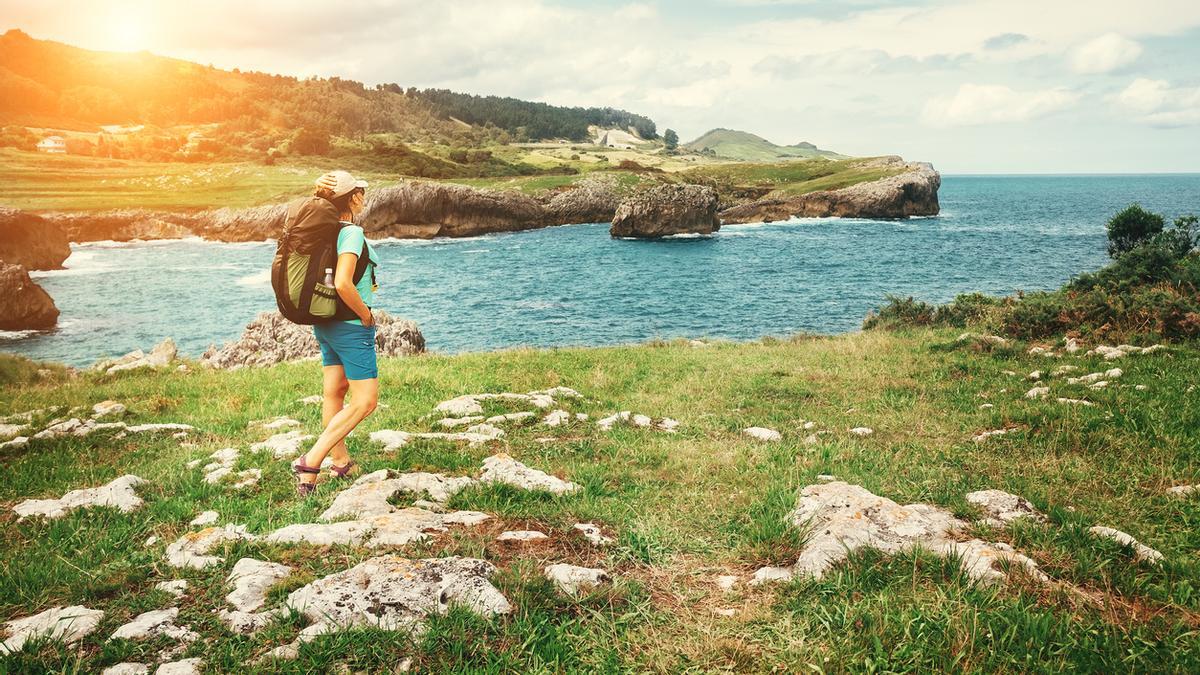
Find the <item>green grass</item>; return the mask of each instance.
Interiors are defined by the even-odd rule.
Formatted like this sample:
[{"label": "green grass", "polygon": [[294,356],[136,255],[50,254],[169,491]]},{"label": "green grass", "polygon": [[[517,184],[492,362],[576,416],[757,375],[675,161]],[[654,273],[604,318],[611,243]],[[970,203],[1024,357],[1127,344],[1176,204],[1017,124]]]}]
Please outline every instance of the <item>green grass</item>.
[{"label": "green grass", "polygon": [[792,196],[822,190],[837,189],[864,182],[876,180],[901,173],[904,169],[884,168],[869,165],[869,159],[845,159],[835,160],[816,158],[811,160],[771,163],[755,163],[747,162],[705,165],[685,170],[679,174],[683,179],[714,184],[720,192],[756,187],[771,196]]},{"label": "green grass", "polygon": [[[1023,373],[1071,362],[1090,372],[1114,366],[1090,357],[1036,358],[1018,348],[981,352],[956,344],[953,332],[926,330],[725,343],[698,350],[680,342],[593,349],[525,350],[382,361],[382,408],[348,439],[361,468],[476,473],[482,459],[498,450],[584,486],[577,494],[555,497],[493,485],[462,491],[451,506],[490,512],[496,519],[476,528],[459,528],[399,552],[412,556],[471,555],[492,560],[500,569],[494,581],[516,607],[511,616],[486,621],[459,609],[432,620],[422,637],[362,629],[324,637],[302,648],[300,661],[272,666],[282,672],[322,672],[342,663],[374,673],[409,657],[418,671],[626,672],[631,671],[1194,671],[1200,668],[1200,500],[1168,497],[1171,484],[1200,482],[1200,349],[1186,345],[1117,362],[1126,374],[1106,389],[1091,391],[1053,380],[1050,400],[1025,400]],[[318,367],[310,362],[259,370],[129,373],[121,377],[38,375],[28,365],[6,364],[0,415],[50,406],[83,406],[111,398],[129,405],[128,420],[186,422],[199,428],[189,448],[168,437],[38,440],[1,456],[9,479],[0,484],[5,539],[0,545],[0,620],[18,618],[62,603],[105,609],[102,627],[76,648],[46,643],[0,661],[0,672],[94,672],[122,660],[151,658],[159,645],[103,643],[113,629],[140,611],[171,606],[172,600],[150,589],[158,580],[188,578],[192,589],[180,605],[181,620],[205,636],[185,654],[203,656],[211,671],[229,672],[294,637],[304,620],[290,617],[253,636],[231,635],[217,619],[229,568],[243,555],[284,562],[298,571],[270,594],[274,602],[301,585],[378,553],[344,546],[326,550],[247,542],[230,547],[221,566],[180,573],[162,563],[162,547],[186,531],[189,519],[209,508],[257,533],[316,518],[340,487],[326,482],[310,500],[296,499],[285,461],[246,454],[236,466],[264,469],[261,485],[242,494],[208,484],[182,464],[226,446],[244,447],[266,435],[246,428],[249,421],[288,413],[316,431],[320,411],[293,401],[319,389]],[[963,494],[993,487],[1023,495],[1050,516],[1050,523],[985,532],[1034,558],[1059,587],[1021,583],[977,588],[951,563],[920,552],[889,556],[862,550],[820,579],[723,593],[711,582],[719,573],[747,576],[762,564],[787,564],[805,539],[782,520],[817,474],[832,474],[901,503],[937,503],[965,516],[974,513]],[[681,420],[679,434],[624,428],[513,426],[502,440],[476,448],[423,440],[388,454],[365,438],[375,429],[429,430],[435,403],[466,392],[535,390],[556,385],[575,387],[587,397],[566,407],[596,417],[624,409]],[[144,508],[129,515],[97,508],[54,521],[14,522],[11,505],[105,482],[126,472],[147,478]],[[578,600],[561,597],[541,578],[541,567],[557,562],[605,566],[618,581]],[[1094,523],[1123,529],[1167,556],[1162,566],[1136,564],[1128,550],[1085,534]],[[555,544],[516,552],[492,540],[502,528],[550,532]],[[573,522],[594,521],[617,541],[601,551],[570,538]],[[784,441],[759,445],[739,433],[751,424],[778,429]],[[1025,431],[973,444],[973,432],[1020,424]],[[1095,408],[1067,407],[1052,401],[1058,395],[1093,399]],[[806,420],[832,432],[808,446]],[[851,426],[871,426],[876,434],[862,439],[846,433]],[[720,606],[739,610],[731,619],[712,614]]]},{"label": "green grass", "polygon": [[683,145],[683,148],[699,152],[707,148],[720,157],[745,162],[772,162],[830,156],[837,158],[842,156],[834,152],[806,147],[780,146],[748,132],[726,129],[713,129],[695,140]]}]

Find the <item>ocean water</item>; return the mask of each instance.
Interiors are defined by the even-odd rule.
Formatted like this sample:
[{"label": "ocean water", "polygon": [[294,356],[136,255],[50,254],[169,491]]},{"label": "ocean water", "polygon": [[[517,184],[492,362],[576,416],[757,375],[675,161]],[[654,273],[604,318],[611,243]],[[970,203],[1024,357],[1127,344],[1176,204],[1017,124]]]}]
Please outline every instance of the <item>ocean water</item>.
[{"label": "ocean water", "polygon": [[[1098,268],[1106,262],[1104,222],[1113,212],[1134,201],[1171,217],[1200,210],[1200,175],[1136,175],[1132,176],[946,176],[942,182],[940,216],[899,221],[856,219],[802,219],[766,224],[727,226],[715,235],[651,241],[611,240],[605,224],[576,225],[455,240],[376,242],[381,258],[377,307],[418,321],[431,350],[450,353],[519,346],[601,345],[680,337],[747,339],[800,332],[838,333],[858,329],[864,316],[890,293],[941,302],[970,290],[996,294],[1056,288],[1073,275]],[[258,312],[275,308],[267,274],[275,246],[269,243],[229,244],[178,240],[120,244],[104,242],[75,245],[64,270],[33,273],[61,309],[59,328],[45,333],[0,333],[0,350],[77,365],[152,345],[171,335],[185,355],[197,356],[207,345],[233,340]]]}]

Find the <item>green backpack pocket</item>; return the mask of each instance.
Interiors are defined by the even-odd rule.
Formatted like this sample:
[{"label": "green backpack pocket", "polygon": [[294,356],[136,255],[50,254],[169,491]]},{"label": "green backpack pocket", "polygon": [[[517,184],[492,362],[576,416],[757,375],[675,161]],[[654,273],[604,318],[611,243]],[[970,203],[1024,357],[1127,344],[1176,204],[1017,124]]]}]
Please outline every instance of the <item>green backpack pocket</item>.
[{"label": "green backpack pocket", "polygon": [[[287,262],[288,290],[288,296],[294,306],[299,307],[300,299],[311,262],[309,255],[294,252],[289,254]],[[337,310],[337,294],[334,288],[318,281],[314,287],[310,305],[307,309],[308,313],[315,317],[322,318],[333,317]]]}]

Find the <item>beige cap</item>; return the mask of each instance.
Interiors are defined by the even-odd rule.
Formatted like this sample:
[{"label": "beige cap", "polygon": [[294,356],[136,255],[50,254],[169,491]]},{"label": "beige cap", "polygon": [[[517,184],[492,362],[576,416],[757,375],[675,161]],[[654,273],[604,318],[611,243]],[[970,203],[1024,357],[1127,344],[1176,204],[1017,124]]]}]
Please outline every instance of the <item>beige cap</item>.
[{"label": "beige cap", "polygon": [[346,171],[342,170],[336,170],[327,173],[318,178],[315,183],[316,187],[326,188],[331,190],[334,197],[339,197],[349,192],[355,188],[360,188],[364,189],[368,187],[368,183],[363,180],[356,179],[353,175]]}]

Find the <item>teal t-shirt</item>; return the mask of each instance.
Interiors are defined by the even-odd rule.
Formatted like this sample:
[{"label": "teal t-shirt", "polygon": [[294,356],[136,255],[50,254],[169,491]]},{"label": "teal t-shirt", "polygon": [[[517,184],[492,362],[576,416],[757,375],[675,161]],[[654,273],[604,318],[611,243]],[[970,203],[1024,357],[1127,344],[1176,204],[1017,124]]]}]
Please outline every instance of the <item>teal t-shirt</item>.
[{"label": "teal t-shirt", "polygon": [[[368,266],[362,277],[356,285],[357,290],[364,303],[371,308],[374,303],[373,271],[380,261],[373,246],[365,240],[365,233],[360,226],[343,222],[344,226],[339,232],[337,242],[337,252],[339,256],[344,253],[350,253],[357,256],[361,255],[364,242],[366,242],[369,256]],[[362,325],[361,319],[353,319],[346,322]]]}]

